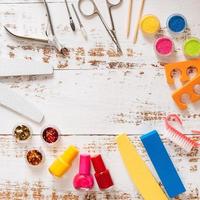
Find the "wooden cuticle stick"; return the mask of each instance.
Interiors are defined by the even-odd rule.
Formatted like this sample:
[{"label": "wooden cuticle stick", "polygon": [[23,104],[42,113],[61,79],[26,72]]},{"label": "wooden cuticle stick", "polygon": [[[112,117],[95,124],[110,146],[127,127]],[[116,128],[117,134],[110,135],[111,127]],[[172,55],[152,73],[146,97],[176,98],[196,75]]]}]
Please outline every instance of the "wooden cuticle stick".
[{"label": "wooden cuticle stick", "polygon": [[132,14],[133,0],[130,0],[129,2],[128,13],[128,17],[127,30],[127,38],[128,38],[130,34],[131,20]]},{"label": "wooden cuticle stick", "polygon": [[145,0],[142,0],[141,7],[140,5],[139,17],[137,23],[136,30],[135,28],[133,43],[136,44],[138,36],[139,29],[140,23],[144,8],[145,2]]}]

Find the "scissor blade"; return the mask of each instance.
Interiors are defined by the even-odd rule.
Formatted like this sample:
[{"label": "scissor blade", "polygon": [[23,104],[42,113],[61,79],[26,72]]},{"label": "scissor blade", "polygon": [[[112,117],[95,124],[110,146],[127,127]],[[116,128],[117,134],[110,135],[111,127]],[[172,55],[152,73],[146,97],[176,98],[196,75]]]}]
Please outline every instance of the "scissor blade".
[{"label": "scissor blade", "polygon": [[112,35],[114,40],[113,40],[115,44],[117,47],[117,49],[122,56],[123,52],[119,43],[118,39],[116,35],[115,30],[111,30]]}]

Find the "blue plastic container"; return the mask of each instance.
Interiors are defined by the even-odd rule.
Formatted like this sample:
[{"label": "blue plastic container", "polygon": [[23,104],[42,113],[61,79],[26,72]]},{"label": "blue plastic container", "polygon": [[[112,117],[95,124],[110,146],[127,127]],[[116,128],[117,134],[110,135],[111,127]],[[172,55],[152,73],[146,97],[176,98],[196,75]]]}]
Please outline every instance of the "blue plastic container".
[{"label": "blue plastic container", "polygon": [[187,27],[187,21],[185,17],[183,15],[179,14],[174,14],[170,16],[169,15],[167,22],[167,27],[170,32],[175,33],[181,33],[185,31]]}]

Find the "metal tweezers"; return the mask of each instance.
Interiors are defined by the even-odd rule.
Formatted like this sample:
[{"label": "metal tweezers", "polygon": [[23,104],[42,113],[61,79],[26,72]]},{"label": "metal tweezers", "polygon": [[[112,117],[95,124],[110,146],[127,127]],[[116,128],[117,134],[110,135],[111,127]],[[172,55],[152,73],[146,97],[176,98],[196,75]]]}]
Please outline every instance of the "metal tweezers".
[{"label": "metal tweezers", "polygon": [[[47,39],[33,38],[35,37],[24,36],[16,34],[11,31],[5,26],[4,27],[7,32],[13,36],[20,39],[33,41],[38,42],[44,43],[50,45],[54,47],[61,53],[64,55],[68,54],[68,49],[61,44],[56,36],[52,21],[52,19],[49,8],[48,3],[44,0],[44,4],[47,12],[48,20],[48,24],[46,33]],[[49,32],[50,30],[50,34]]]}]

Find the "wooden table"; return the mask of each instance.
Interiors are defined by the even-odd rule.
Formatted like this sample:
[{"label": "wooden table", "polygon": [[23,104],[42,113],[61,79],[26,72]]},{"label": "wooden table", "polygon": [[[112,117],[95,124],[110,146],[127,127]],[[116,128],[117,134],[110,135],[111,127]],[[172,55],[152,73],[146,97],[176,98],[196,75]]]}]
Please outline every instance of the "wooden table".
[{"label": "wooden table", "polygon": [[[65,58],[53,48],[40,44],[17,40],[9,36],[1,25],[5,25],[17,33],[44,37],[45,33],[47,20],[44,6],[40,0],[0,0],[0,17],[1,27],[0,32],[1,58],[34,60],[48,63],[54,66],[54,73],[52,77],[42,76],[2,78],[0,81],[34,103],[45,113],[45,119],[41,125],[35,124],[0,106],[0,200],[24,200],[28,199],[41,200],[45,199],[60,200],[74,200],[79,198],[79,193],[73,189],[72,180],[78,169],[78,157],[75,161],[70,171],[60,180],[55,179],[49,174],[47,169],[50,163],[70,144],[76,145],[82,153],[102,154],[106,164],[112,175],[115,185],[111,191],[101,192],[96,185],[92,191],[82,194],[83,199],[109,199],[126,200],[131,199],[136,200],[141,198],[127,175],[115,143],[114,138],[117,133],[124,132],[128,133],[142,156],[156,176],[155,172],[138,137],[143,132],[136,129],[143,130],[143,124],[150,129],[158,129],[188,191],[177,199],[186,200],[200,200],[200,155],[198,150],[193,150],[190,154],[186,154],[182,149],[172,143],[164,137],[163,117],[170,113],[177,113],[182,118],[187,129],[199,129],[199,103],[196,104],[195,108],[191,107],[186,111],[182,112],[177,108],[171,98],[172,91],[167,84],[165,79],[163,63],[170,60],[158,60],[153,51],[153,39],[145,39],[140,32],[137,45],[132,45],[132,37],[128,41],[125,37],[128,0],[113,12],[118,36],[124,52],[123,56],[117,55],[114,46],[97,17],[90,20],[81,17],[89,36],[89,40],[85,42],[79,30],[74,34],[70,28],[66,8],[62,0],[49,0],[49,4],[57,34],[61,42],[67,46],[69,53]],[[188,18],[189,28],[181,37],[174,37],[176,45],[176,60],[185,60],[181,49],[183,40],[191,35],[199,37],[200,27],[199,16],[200,4],[199,0],[173,0],[163,1],[147,0],[144,13],[152,13],[158,16],[161,21],[162,29],[159,34],[168,34],[165,23],[168,16],[176,11],[183,14]],[[61,143],[55,147],[48,147],[41,142],[40,134],[41,128],[47,124],[56,125],[62,133]],[[33,128],[34,135],[30,144],[18,145],[12,135],[12,127],[20,122],[27,123]],[[44,166],[37,170],[30,169],[25,163],[24,154],[31,147],[43,148],[46,158]],[[104,12],[105,18],[109,19],[102,0],[96,0]],[[138,3],[136,0],[133,11],[136,20]]]}]

